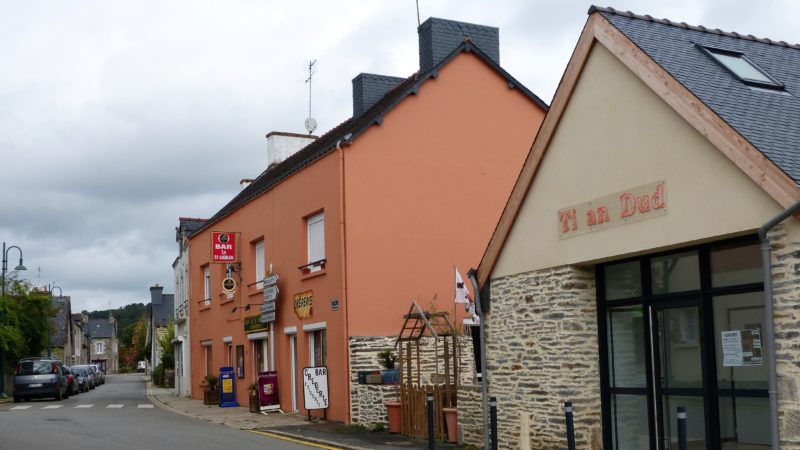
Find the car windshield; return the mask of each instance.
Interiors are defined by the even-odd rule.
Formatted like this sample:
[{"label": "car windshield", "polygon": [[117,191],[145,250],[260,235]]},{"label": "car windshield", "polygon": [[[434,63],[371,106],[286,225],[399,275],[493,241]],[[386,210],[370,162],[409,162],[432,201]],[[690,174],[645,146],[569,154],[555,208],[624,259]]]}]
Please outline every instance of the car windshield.
[{"label": "car windshield", "polygon": [[23,361],[18,364],[18,375],[38,375],[47,374],[51,373],[52,367],[50,361]]}]

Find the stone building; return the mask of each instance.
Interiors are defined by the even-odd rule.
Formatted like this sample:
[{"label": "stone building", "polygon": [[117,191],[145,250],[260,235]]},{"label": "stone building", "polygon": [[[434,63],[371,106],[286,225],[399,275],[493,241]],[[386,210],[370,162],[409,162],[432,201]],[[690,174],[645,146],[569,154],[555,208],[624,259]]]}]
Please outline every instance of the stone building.
[{"label": "stone building", "polygon": [[174,347],[175,361],[175,394],[179,396],[191,396],[191,357],[189,341],[190,337],[189,306],[189,291],[188,242],[189,236],[200,228],[206,219],[185,218],[181,216],[176,232],[176,241],[179,251],[178,255],[173,263],[173,270],[175,279],[174,296],[174,315],[175,337]]},{"label": "stone building", "polygon": [[[498,397],[500,448],[566,448],[563,401],[573,401],[577,447],[584,449],[644,449],[676,448],[678,406],[686,407],[689,448],[727,449],[768,449],[774,437],[783,449],[800,449],[800,332],[800,222],[791,215],[768,232],[772,252],[764,274],[757,230],[800,201],[800,46],[593,7],[542,127],[476,274],[486,301],[487,369],[490,395]],[[480,390],[463,392],[461,423],[467,443],[481,444]],[[768,387],[778,387],[773,408]],[[778,378],[770,380],[769,365],[775,364]],[[526,423],[531,431],[520,435]]]},{"label": "stone building", "polygon": [[71,315],[71,307],[70,296],[52,296],[52,303],[55,313],[50,319],[49,349],[44,350],[49,351],[52,357],[60,360],[65,364],[72,364],[72,357],[74,345],[73,339]]},{"label": "stone building", "polygon": [[73,352],[71,360],[71,364],[75,365],[82,364],[88,364],[90,360],[89,355],[89,343],[90,337],[88,333],[88,316],[84,313],[76,313],[71,315],[72,321],[72,330]]},{"label": "stone building", "polygon": [[109,319],[89,319],[87,323],[87,329],[89,336],[89,358],[91,364],[97,364],[106,374],[117,373],[119,369],[118,341],[117,322],[109,311]]}]

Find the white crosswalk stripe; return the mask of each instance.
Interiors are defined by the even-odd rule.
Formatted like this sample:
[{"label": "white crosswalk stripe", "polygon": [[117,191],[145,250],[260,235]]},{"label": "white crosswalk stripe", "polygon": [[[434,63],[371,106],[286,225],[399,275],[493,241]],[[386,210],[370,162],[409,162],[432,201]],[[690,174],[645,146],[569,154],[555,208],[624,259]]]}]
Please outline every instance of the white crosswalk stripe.
[{"label": "white crosswalk stripe", "polygon": [[15,406],[9,409],[12,410],[25,410],[30,408],[33,406],[28,405],[26,406]]},{"label": "white crosswalk stripe", "polygon": [[45,406],[41,409],[58,409],[64,406],[62,405],[47,405],[49,406]]},{"label": "white crosswalk stripe", "polygon": [[118,409],[123,408],[124,405],[122,404],[109,404],[109,405],[105,407],[108,409]]},{"label": "white crosswalk stripe", "polygon": [[149,409],[154,407],[154,405],[150,404],[140,404],[136,407],[139,409]]},{"label": "white crosswalk stripe", "polygon": [[74,407],[76,408],[90,408],[94,406],[94,404],[80,404],[76,406]]}]

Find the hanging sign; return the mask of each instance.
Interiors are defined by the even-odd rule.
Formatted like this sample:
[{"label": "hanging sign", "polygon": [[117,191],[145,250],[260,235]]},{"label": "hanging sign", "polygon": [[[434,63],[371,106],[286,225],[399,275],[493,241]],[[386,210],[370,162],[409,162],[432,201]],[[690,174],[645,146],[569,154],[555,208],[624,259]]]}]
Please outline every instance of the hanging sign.
[{"label": "hanging sign", "polygon": [[238,261],[236,249],[237,249],[237,233],[230,232],[212,231],[211,236],[212,240],[211,245],[211,263],[232,263]]},{"label": "hanging sign", "polygon": [[229,277],[225,278],[222,282],[222,289],[227,293],[232,293],[235,291],[236,287],[236,283],[234,279]]},{"label": "hanging sign", "polygon": [[293,299],[294,310],[296,314],[299,319],[306,319],[312,316],[313,294],[313,290],[309,290],[296,294]]},{"label": "hanging sign", "polygon": [[729,367],[754,366],[762,365],[763,359],[762,360],[760,329],[752,329],[725,331],[721,331],[721,339],[723,355],[723,367]]},{"label": "hanging sign", "polygon": [[328,379],[326,367],[308,367],[303,369],[304,404],[305,410],[327,409],[329,404],[328,391]]}]

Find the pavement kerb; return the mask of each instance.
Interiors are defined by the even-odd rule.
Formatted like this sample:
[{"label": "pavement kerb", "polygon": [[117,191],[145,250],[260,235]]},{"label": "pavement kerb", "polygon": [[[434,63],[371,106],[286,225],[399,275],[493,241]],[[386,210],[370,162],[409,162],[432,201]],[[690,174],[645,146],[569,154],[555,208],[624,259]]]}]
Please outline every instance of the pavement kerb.
[{"label": "pavement kerb", "polygon": [[160,408],[177,414],[214,423],[218,423],[229,427],[245,431],[257,431],[272,434],[310,443],[319,444],[338,448],[344,450],[372,450],[367,447],[361,447],[348,445],[333,441],[326,440],[278,430],[274,430],[267,427],[255,428],[238,427],[225,422],[219,423],[169,406],[163,403],[152,394],[151,386],[151,382],[147,380],[147,396],[149,400]]}]

